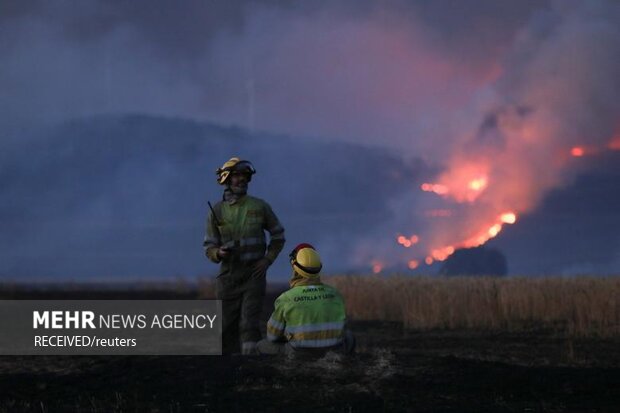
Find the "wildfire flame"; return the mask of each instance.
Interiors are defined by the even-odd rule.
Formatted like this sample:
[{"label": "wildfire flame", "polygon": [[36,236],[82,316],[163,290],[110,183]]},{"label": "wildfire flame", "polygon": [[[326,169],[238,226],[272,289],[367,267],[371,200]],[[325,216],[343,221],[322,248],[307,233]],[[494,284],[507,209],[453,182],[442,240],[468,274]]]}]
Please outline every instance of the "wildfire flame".
[{"label": "wildfire flame", "polygon": [[426,192],[433,192],[439,195],[445,195],[448,193],[448,189],[445,185],[438,184],[425,183],[421,185],[421,189]]},{"label": "wildfire flame", "polygon": [[487,185],[487,181],[486,177],[483,177],[472,180],[469,184],[469,188],[475,191],[482,191]]},{"label": "wildfire flame", "polygon": [[580,157],[584,156],[585,152],[583,147],[573,147],[571,150],[571,155],[574,157]]},{"label": "wildfire flame", "polygon": [[[439,262],[444,261],[459,248],[470,248],[477,247],[484,244],[490,239],[495,237],[501,232],[504,224],[515,224],[518,218],[514,212],[505,212],[498,216],[495,223],[489,226],[483,231],[472,237],[455,244],[432,249],[429,254],[424,260],[427,265],[432,265],[435,261]],[[409,268],[413,269],[411,265],[411,261],[409,261]]]},{"label": "wildfire flame", "polygon": [[397,241],[398,243],[406,248],[410,248],[413,245],[418,243],[420,238],[416,235],[414,234],[409,237],[406,237],[402,235],[397,236]]},{"label": "wildfire flame", "polygon": [[[416,255],[405,257],[407,267],[412,270],[418,269],[423,262],[428,266],[444,261],[458,249],[479,247],[500,234],[507,225],[514,225],[517,221],[517,213],[525,212],[535,206],[536,201],[533,197],[532,181],[536,181],[537,176],[511,158],[496,159],[491,156],[481,156],[477,157],[476,162],[458,157],[449,162],[450,168],[439,176],[436,181],[423,183],[420,187],[422,191],[435,194],[468,209],[459,210],[458,217],[472,217],[461,211],[474,213],[473,218],[464,225],[456,226],[461,232],[453,242],[445,242],[445,232],[434,238],[426,236],[422,243],[418,235],[405,236],[399,233],[396,237],[396,242]],[[571,158],[597,155],[606,150],[620,150],[620,131],[604,145],[607,147],[591,145],[579,145],[563,149],[555,167],[567,165]],[[446,228],[451,228],[450,218],[456,216],[454,208],[427,209],[422,215],[429,218],[445,218],[439,222]],[[536,129],[524,128],[520,134],[526,142],[534,142],[537,133]],[[373,262],[373,273],[380,273],[384,268],[382,263]],[[499,174],[493,168],[499,168]],[[505,162],[510,164],[507,168]]]},{"label": "wildfire flame", "polygon": [[490,229],[489,227],[488,234],[491,236],[489,237],[493,237],[497,236],[502,229],[502,225],[500,224],[494,224]]},{"label": "wildfire flame", "polygon": [[511,212],[509,212],[501,215],[500,218],[501,222],[508,224],[514,224],[516,221],[516,214]]},{"label": "wildfire flame", "polygon": [[421,189],[426,192],[431,192],[444,197],[451,198],[460,203],[465,202],[473,203],[486,189],[489,184],[489,180],[488,175],[489,167],[482,163],[461,162],[455,161],[457,166],[440,176],[438,182],[434,183],[425,183],[421,185]]},{"label": "wildfire flame", "polygon": [[453,253],[454,253],[454,247],[450,246],[442,248],[433,250],[431,253],[431,258],[432,258],[437,261],[443,261],[448,258],[447,257]]},{"label": "wildfire flame", "polygon": [[373,261],[372,266],[372,271],[374,274],[378,274],[382,271],[383,267],[383,264],[378,261]]}]

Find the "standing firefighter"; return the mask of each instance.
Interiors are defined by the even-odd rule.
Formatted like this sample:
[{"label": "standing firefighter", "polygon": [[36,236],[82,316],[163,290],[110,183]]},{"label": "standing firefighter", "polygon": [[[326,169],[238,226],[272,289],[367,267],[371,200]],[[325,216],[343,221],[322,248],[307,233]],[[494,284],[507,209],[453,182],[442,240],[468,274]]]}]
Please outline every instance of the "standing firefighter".
[{"label": "standing firefighter", "polygon": [[[207,233],[203,244],[206,256],[215,263],[221,263],[220,272],[216,281],[216,298],[222,300],[223,316],[223,352],[228,353],[237,352],[241,341],[241,354],[253,354],[256,350],[256,344],[261,338],[259,327],[259,320],[266,288],[266,273],[269,266],[274,262],[284,245],[284,229],[269,205],[263,200],[247,195],[248,184],[256,171],[250,162],[233,157],[216,171],[218,184],[226,186],[222,201],[213,206],[208,215]],[[270,243],[266,245],[265,230],[270,233]]]},{"label": "standing firefighter", "polygon": [[353,352],[355,345],[355,340],[351,332],[345,329],[346,320],[345,305],[341,295],[334,287],[321,283],[320,274],[322,266],[320,257],[312,245],[303,243],[297,246],[289,256],[293,271],[292,277],[289,283],[291,288],[279,296],[275,302],[275,308],[267,324],[267,339],[261,340],[258,344],[258,351],[263,354],[291,354],[296,352],[314,354],[321,354],[329,350],[347,353]]}]

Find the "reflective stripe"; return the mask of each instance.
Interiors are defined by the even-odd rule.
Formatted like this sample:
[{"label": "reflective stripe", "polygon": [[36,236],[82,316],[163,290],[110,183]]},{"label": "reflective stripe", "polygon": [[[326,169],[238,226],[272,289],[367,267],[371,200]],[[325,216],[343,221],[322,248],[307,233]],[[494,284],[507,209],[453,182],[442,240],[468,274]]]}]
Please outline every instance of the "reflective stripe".
[{"label": "reflective stripe", "polygon": [[342,330],[344,327],[344,321],[337,321],[335,322],[322,323],[316,324],[312,324],[297,326],[287,326],[285,330],[287,334],[288,333],[295,334],[293,333],[312,332],[327,330]]},{"label": "reflective stripe", "polygon": [[282,323],[274,319],[272,318],[274,317],[270,317],[270,318],[268,321],[268,326],[270,325],[274,327],[274,328],[278,330],[282,330],[285,328],[285,324]]},{"label": "reflective stripe", "polygon": [[258,259],[264,257],[264,253],[262,252],[250,252],[242,254],[241,253],[240,260],[243,261],[250,261],[256,259]]},{"label": "reflective stripe", "polygon": [[233,240],[229,241],[223,244],[222,247],[225,247],[230,248],[234,247],[235,243],[235,242],[236,241]]},{"label": "reflective stripe", "polygon": [[271,334],[277,337],[282,337],[284,336],[284,332],[282,329],[278,329],[270,325],[268,325],[267,328],[267,333],[270,334]]},{"label": "reflective stripe", "polygon": [[295,348],[315,348],[328,347],[335,346],[342,343],[342,338],[333,338],[331,339],[307,340],[298,340],[290,341],[290,345]]},{"label": "reflective stripe", "polygon": [[342,330],[323,330],[319,331],[308,332],[292,333],[286,333],[287,338],[291,341],[318,340],[340,338],[342,338],[343,332]]}]

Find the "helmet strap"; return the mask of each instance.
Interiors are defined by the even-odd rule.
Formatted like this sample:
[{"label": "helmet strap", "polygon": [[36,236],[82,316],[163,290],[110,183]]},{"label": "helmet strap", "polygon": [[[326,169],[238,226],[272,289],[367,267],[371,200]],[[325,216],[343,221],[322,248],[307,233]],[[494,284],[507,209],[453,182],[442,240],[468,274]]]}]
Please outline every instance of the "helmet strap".
[{"label": "helmet strap", "polygon": [[298,273],[293,269],[292,277],[289,281],[289,286],[292,288],[299,286],[318,285],[322,284],[319,274],[312,277],[305,277]]}]

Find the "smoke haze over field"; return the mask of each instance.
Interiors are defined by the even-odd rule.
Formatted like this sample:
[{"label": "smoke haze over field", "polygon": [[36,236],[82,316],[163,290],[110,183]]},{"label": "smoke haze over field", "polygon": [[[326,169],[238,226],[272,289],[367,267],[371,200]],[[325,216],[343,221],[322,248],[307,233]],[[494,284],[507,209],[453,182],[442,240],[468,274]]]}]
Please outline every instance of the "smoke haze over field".
[{"label": "smoke haze over field", "polygon": [[[103,274],[89,267],[104,254],[100,246],[115,243],[126,249],[152,239],[140,254],[147,258],[161,244],[146,233],[113,240],[107,230],[73,229],[77,244],[65,245],[36,238],[36,225],[18,223],[37,217],[39,226],[57,225],[48,210],[56,211],[64,222],[97,222],[106,229],[111,222],[135,223],[149,209],[144,225],[156,227],[160,218],[171,219],[180,206],[167,205],[161,194],[173,187],[185,195],[215,190],[197,178],[201,173],[210,185],[211,171],[233,154],[245,154],[262,167],[255,189],[278,206],[292,224],[292,235],[317,237],[334,269],[424,269],[424,259],[442,260],[449,251],[490,241],[506,254],[510,272],[539,273],[544,271],[579,272],[591,267],[598,272],[618,272],[620,240],[587,229],[598,202],[616,205],[613,193],[599,191],[617,171],[614,162],[605,161],[603,171],[591,172],[600,159],[614,159],[620,146],[620,4],[613,1],[383,1],[284,2],[280,1],[85,1],[79,2],[11,1],[0,5],[0,126],[5,132],[0,139],[0,219],[3,223],[3,273],[38,271],[24,252],[33,246],[63,269],[74,248],[91,244],[90,254],[75,272]],[[571,238],[567,221],[546,219],[557,196],[572,200],[588,181],[589,197],[568,215],[582,216],[573,245],[596,245],[597,254],[585,253],[580,261],[559,252],[543,264],[531,258],[524,240],[543,230],[546,247]],[[173,231],[202,230],[202,203],[183,224],[166,221]],[[358,224],[347,234],[347,207],[360,212],[368,224]],[[617,233],[618,218],[611,212],[593,227]],[[129,264],[110,252],[111,271],[123,274]],[[104,152],[103,156],[86,151],[93,165],[81,158],[81,146]],[[330,173],[312,177],[325,159]],[[128,119],[143,125],[128,127],[126,113],[148,114]],[[270,140],[276,135],[286,135],[281,147]],[[159,142],[155,145],[143,135],[145,129]],[[178,271],[194,272],[198,261]],[[212,133],[221,137],[210,152]],[[42,193],[43,204],[35,202],[37,192]],[[302,164],[305,172],[291,175]],[[309,136],[321,140],[311,145]]]},{"label": "smoke haze over field", "polygon": [[131,111],[189,117],[297,135],[314,136],[399,146],[419,155],[438,152],[432,139],[450,139],[449,119],[444,115],[466,106],[499,71],[499,59],[504,55],[520,26],[537,10],[533,1],[499,7],[489,0],[463,5],[453,2],[352,2],[335,1],[318,7],[307,2],[292,7],[276,1],[242,2],[199,1],[176,4],[164,1],[117,2],[113,1],[55,2],[8,2],[0,18],[2,34],[0,48],[5,63],[0,72],[5,98],[1,100],[3,121],[14,120],[60,119],[84,114]]}]

